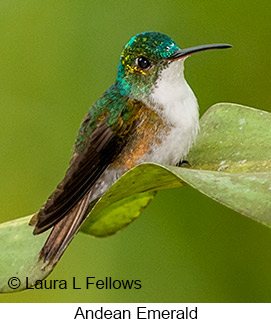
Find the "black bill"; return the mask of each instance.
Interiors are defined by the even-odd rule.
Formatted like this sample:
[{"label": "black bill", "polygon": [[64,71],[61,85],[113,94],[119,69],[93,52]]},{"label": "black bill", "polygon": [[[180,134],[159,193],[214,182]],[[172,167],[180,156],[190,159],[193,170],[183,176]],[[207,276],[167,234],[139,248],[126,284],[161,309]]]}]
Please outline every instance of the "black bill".
[{"label": "black bill", "polygon": [[189,56],[194,53],[207,50],[216,49],[223,49],[230,48],[233,46],[229,44],[208,44],[206,45],[201,45],[184,49],[181,49],[177,51],[167,59],[172,60],[176,60],[183,57]]}]

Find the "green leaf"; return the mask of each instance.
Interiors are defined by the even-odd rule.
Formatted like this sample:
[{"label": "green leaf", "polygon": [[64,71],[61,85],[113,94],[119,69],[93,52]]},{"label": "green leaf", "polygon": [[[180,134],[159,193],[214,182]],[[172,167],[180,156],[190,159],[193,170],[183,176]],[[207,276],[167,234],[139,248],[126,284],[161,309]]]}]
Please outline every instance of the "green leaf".
[{"label": "green leaf", "polygon": [[155,192],[148,192],[144,193],[140,193],[132,195],[110,205],[106,208],[101,210],[95,217],[91,217],[87,223],[87,225],[82,228],[82,231],[97,237],[103,237],[111,235],[115,233],[129,224],[138,217],[147,206],[151,202],[155,195]]},{"label": "green leaf", "polygon": [[154,197],[155,191],[168,188],[179,187],[183,185],[182,181],[174,175],[167,171],[163,171],[163,167],[156,166],[156,164],[147,163],[134,168],[129,171],[116,182],[103,196],[96,204],[83,226],[82,225],[81,231],[95,236],[107,236],[117,232],[135,219],[143,211]]},{"label": "green leaf", "polygon": [[[29,286],[33,285],[36,280],[45,278],[53,268],[47,268],[43,269],[43,264],[38,259],[38,254],[48,235],[47,233],[37,236],[32,235],[33,228],[28,225],[31,216],[27,216],[16,220],[7,222],[0,225],[0,264],[1,262],[0,271],[0,292],[9,292],[22,290],[26,288],[26,277],[29,277]],[[14,287],[19,287],[14,289],[10,288],[9,284]],[[19,279],[20,283],[15,279],[11,279],[15,277]]]},{"label": "green leaf", "polygon": [[196,143],[190,152],[187,158],[193,167],[199,169],[219,171],[225,171],[234,173],[255,172],[271,172],[271,114],[265,111],[230,103],[221,103],[215,105],[208,110],[200,120],[201,129]]},{"label": "green leaf", "polygon": [[[111,187],[95,205],[81,229],[81,231],[94,236],[102,237],[111,235],[123,228],[136,219],[153,198],[157,190],[178,187],[188,184],[213,199],[253,219],[271,227],[271,160],[270,156],[271,146],[271,114],[260,110],[229,103],[221,103],[210,108],[200,120],[201,129],[196,143],[187,157],[191,167],[173,167],[149,163],[139,165],[125,174]],[[0,272],[0,292],[10,292],[7,282],[9,277],[14,276],[19,277],[22,281],[21,289],[25,288],[25,276],[30,277],[32,284],[37,279],[43,279],[53,269],[49,267],[44,268],[42,263],[38,261],[37,255],[49,233],[38,236],[32,236],[32,229],[27,224],[30,217],[26,217],[0,225],[0,259],[1,263]]]},{"label": "green leaf", "polygon": [[[187,158],[191,166],[190,168],[170,167],[148,163],[140,165],[129,171],[116,182],[98,202],[92,210],[81,231],[96,236],[104,236],[112,234],[128,224],[129,217],[133,220],[140,214],[139,210],[133,214],[132,209],[127,215],[126,200],[128,196],[133,196],[133,204],[135,209],[137,204],[137,197],[133,195],[138,193],[183,186],[185,182],[215,200],[266,225],[271,225],[271,183],[270,179],[271,173],[271,113],[235,104],[221,103],[215,105],[208,110],[200,120],[201,129],[196,142]],[[112,209],[118,205],[119,218],[116,223],[116,212],[112,215]],[[103,219],[110,219],[106,227]],[[145,209],[140,200],[140,209]],[[110,222],[115,222],[113,231]],[[120,218],[126,218],[123,223]],[[145,208],[150,202],[146,201]]]}]

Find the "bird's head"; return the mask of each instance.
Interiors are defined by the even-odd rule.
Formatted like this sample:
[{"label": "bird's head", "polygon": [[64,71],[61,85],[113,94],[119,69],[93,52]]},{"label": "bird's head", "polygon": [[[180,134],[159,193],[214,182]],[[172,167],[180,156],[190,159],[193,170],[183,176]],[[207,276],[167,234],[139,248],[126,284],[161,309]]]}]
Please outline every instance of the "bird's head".
[{"label": "bird's head", "polygon": [[209,49],[230,47],[230,45],[224,44],[203,45],[182,50],[176,45],[175,41],[168,36],[158,32],[145,32],[136,35],[126,44],[121,54],[118,68],[117,83],[123,95],[139,100],[150,95],[157,82],[162,75],[162,71],[166,69],[174,62],[178,61],[180,63],[176,65],[176,73],[182,73],[183,69],[183,63],[184,59],[193,53]]}]

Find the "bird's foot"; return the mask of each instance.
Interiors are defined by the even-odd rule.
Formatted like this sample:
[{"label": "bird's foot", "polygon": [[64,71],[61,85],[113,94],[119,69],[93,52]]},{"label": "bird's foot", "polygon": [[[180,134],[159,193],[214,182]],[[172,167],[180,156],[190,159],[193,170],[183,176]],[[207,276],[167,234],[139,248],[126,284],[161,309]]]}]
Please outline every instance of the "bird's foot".
[{"label": "bird's foot", "polygon": [[176,166],[179,167],[191,167],[191,165],[187,160],[183,160],[179,162],[178,162]]}]

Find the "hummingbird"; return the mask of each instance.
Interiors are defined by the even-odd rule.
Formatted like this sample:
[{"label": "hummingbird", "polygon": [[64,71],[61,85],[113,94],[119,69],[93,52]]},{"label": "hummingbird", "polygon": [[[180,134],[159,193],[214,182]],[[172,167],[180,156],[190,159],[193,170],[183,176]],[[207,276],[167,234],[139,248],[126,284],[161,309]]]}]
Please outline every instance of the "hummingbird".
[{"label": "hummingbird", "polygon": [[186,58],[195,53],[207,50],[229,48],[229,44],[212,44],[180,49],[170,37],[164,34],[150,31],[138,34],[132,37],[122,50],[118,67],[116,80],[91,107],[82,122],[74,146],[74,151],[67,171],[63,179],[41,208],[30,220],[30,225],[35,226],[33,234],[40,234],[47,230],[52,229],[44,245],[39,254],[44,263],[54,266],[58,261],[78,230],[97,201],[119,177],[136,165],[146,162],[154,162],[173,166],[184,160],[195,140],[199,130],[199,111],[196,97],[184,77],[184,62]]}]

